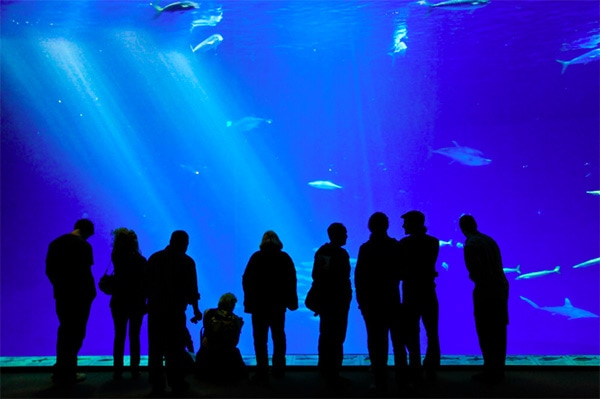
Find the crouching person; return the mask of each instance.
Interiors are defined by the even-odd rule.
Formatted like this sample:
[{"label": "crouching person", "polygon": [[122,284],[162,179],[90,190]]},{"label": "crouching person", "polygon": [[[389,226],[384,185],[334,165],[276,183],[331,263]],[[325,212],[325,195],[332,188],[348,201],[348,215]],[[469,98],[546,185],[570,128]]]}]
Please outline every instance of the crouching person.
[{"label": "crouching person", "polygon": [[205,311],[203,319],[203,326],[201,334],[201,344],[196,356],[196,376],[202,380],[219,384],[247,378],[247,369],[237,345],[239,340],[243,323],[243,319],[233,313],[237,300],[233,293],[225,293],[219,300],[217,308],[212,308]]}]

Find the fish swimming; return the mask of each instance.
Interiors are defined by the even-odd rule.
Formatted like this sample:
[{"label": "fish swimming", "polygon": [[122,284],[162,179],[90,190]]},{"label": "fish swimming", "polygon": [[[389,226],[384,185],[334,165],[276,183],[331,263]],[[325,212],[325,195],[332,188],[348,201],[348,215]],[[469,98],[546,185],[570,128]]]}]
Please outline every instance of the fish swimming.
[{"label": "fish swimming", "polygon": [[586,64],[589,62],[594,61],[600,59],[600,48],[595,49],[585,53],[568,61],[556,60],[558,62],[562,64],[562,69],[561,74],[565,74],[564,73],[569,65],[578,64]]},{"label": "fish swimming", "polygon": [[565,298],[565,302],[563,306],[553,307],[539,306],[535,303],[527,298],[520,296],[520,298],[528,303],[532,306],[537,309],[542,310],[549,312],[554,315],[557,314],[568,317],[569,320],[581,318],[598,318],[599,316],[593,313],[583,309],[577,308],[573,306],[568,298]]},{"label": "fish swimming", "polygon": [[444,261],[441,266],[447,271],[449,270],[449,265],[448,263]]},{"label": "fish swimming", "polygon": [[227,121],[225,125],[229,128],[233,128],[242,131],[248,131],[256,128],[263,123],[270,124],[273,122],[272,119],[263,118],[251,116],[248,116],[236,121]]},{"label": "fish swimming", "polygon": [[491,163],[491,159],[487,159],[483,157],[483,153],[479,150],[468,147],[461,146],[455,141],[451,142],[456,146],[442,148],[435,150],[430,147],[429,150],[430,154],[435,153],[443,155],[451,158],[453,163],[455,161],[468,166],[483,166]]},{"label": "fish swimming", "polygon": [[207,51],[211,49],[216,49],[221,42],[223,41],[223,37],[219,34],[213,34],[198,44],[194,47],[190,46],[192,50],[192,52],[201,51]]},{"label": "fish swimming", "polygon": [[560,266],[556,266],[554,269],[550,270],[546,270],[535,272],[524,274],[519,275],[516,279],[516,280],[527,279],[536,278],[544,276],[555,273],[560,274]]},{"label": "fish swimming", "polygon": [[590,191],[586,191],[586,193],[591,195],[600,196],[600,190],[594,190]]},{"label": "fish swimming", "polygon": [[503,268],[503,270],[505,274],[510,273],[514,273],[521,274],[520,268],[520,264],[519,266],[518,264],[516,268]]},{"label": "fish swimming", "polygon": [[190,31],[193,31],[194,28],[208,26],[214,27],[215,26],[220,22],[222,18],[222,14],[220,15],[212,15],[207,18],[199,18],[192,21]]},{"label": "fish swimming", "polygon": [[318,180],[316,181],[312,181],[308,183],[308,185],[314,188],[325,190],[329,190],[342,189],[343,187],[332,182],[330,181]]},{"label": "fish swimming", "polygon": [[442,247],[447,246],[452,247],[452,239],[451,239],[447,241],[439,240],[439,247]]},{"label": "fish swimming", "polygon": [[573,266],[573,268],[581,268],[590,266],[600,264],[600,257],[598,258],[590,259],[590,260],[583,262]]},{"label": "fish swimming", "polygon": [[174,2],[169,4],[164,7],[161,7],[155,4],[152,4],[157,11],[159,16],[162,12],[170,12],[185,11],[192,10],[200,8],[200,6],[198,3],[190,1],[180,1]]},{"label": "fish swimming", "polygon": [[449,0],[443,1],[436,3],[431,3],[425,0],[417,2],[421,5],[426,5],[430,8],[440,8],[444,9],[461,11],[462,10],[474,10],[480,8],[489,4],[491,0]]}]

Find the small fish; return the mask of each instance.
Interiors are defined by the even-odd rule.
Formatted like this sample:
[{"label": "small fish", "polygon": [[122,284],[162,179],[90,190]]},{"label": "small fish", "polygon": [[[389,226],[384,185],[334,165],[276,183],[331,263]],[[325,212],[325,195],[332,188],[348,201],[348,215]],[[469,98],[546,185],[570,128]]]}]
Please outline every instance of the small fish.
[{"label": "small fish", "polygon": [[560,266],[556,266],[554,269],[550,270],[546,270],[535,272],[524,274],[519,275],[516,279],[516,280],[527,279],[536,278],[544,276],[555,273],[560,274]]},{"label": "small fish", "polygon": [[447,272],[449,269],[449,265],[448,263],[444,261],[443,263],[442,261],[442,266]]},{"label": "small fish", "polygon": [[516,268],[503,268],[503,270],[505,274],[510,273],[514,273],[521,274],[520,268],[520,264],[519,266],[518,264]]},{"label": "small fish", "polygon": [[252,130],[256,128],[263,123],[272,124],[272,119],[269,119],[251,116],[247,116],[240,119],[241,120],[233,121],[230,120],[225,123],[228,128],[233,128],[237,130],[243,131],[247,131]]},{"label": "small fish", "polygon": [[581,268],[590,266],[600,264],[600,257],[598,258],[590,259],[590,260],[583,262],[573,266],[573,268]]},{"label": "small fish", "polygon": [[600,59],[600,48],[595,49],[585,53],[568,61],[556,60],[558,62],[562,64],[562,69],[561,74],[564,74],[568,66],[574,64],[587,64],[588,62]]},{"label": "small fish", "polygon": [[342,189],[343,187],[334,183],[330,181],[322,180],[318,180],[316,181],[312,181],[308,183],[308,185],[314,188],[325,190],[329,190]]},{"label": "small fish", "polygon": [[481,151],[473,148],[460,146],[456,141],[452,141],[455,147],[448,147],[435,150],[430,147],[429,152],[430,154],[435,153],[446,156],[452,159],[452,162],[456,161],[467,166],[483,166],[491,163],[491,159],[483,158]]},{"label": "small fish", "polygon": [[198,3],[190,1],[179,1],[175,2],[169,4],[164,7],[161,7],[155,4],[152,4],[157,11],[157,15],[163,12],[170,12],[185,11],[197,9],[201,6]]},{"label": "small fish", "polygon": [[594,190],[592,191],[586,191],[586,193],[592,195],[596,196],[600,196],[600,190]]},{"label": "small fish", "polygon": [[439,247],[442,247],[447,246],[452,247],[453,245],[452,243],[452,239],[451,239],[447,241],[439,240]]},{"label": "small fish", "polygon": [[211,49],[216,49],[220,44],[223,40],[223,37],[219,34],[213,34],[198,44],[194,47],[193,48],[190,44],[190,47],[193,53],[194,52],[201,50],[202,51],[207,51]]},{"label": "small fish", "polygon": [[598,318],[599,316],[593,313],[583,309],[577,308],[573,306],[568,298],[565,298],[564,306],[551,307],[539,306],[535,303],[527,298],[520,296],[521,299],[528,303],[536,309],[537,309],[549,312],[554,315],[557,314],[568,317],[569,320],[581,318]]},{"label": "small fish", "polygon": [[460,249],[464,248],[464,244],[461,242],[456,242],[455,246]]}]

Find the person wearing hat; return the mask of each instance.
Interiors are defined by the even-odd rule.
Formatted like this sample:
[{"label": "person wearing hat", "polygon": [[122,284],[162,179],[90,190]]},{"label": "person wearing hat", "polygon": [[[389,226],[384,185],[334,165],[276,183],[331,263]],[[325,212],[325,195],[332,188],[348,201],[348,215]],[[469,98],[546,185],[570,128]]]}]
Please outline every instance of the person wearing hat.
[{"label": "person wearing hat", "polygon": [[[405,334],[406,344],[409,354],[409,367],[413,378],[420,379],[424,368],[429,377],[434,377],[440,363],[440,349],[438,328],[439,310],[435,279],[438,275],[435,267],[439,252],[439,239],[427,234],[425,223],[425,217],[422,212],[414,210],[406,213],[401,216],[404,221],[403,227],[407,236],[399,240],[402,281],[402,298],[405,315]],[[420,323],[421,319],[425,328],[427,339],[427,347],[423,365],[421,367],[420,337]]]}]

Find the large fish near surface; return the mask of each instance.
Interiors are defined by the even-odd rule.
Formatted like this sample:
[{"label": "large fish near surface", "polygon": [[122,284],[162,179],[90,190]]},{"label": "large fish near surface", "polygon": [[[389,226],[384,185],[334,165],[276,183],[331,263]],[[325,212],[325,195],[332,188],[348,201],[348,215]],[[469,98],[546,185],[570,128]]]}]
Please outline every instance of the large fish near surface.
[{"label": "large fish near surface", "polygon": [[190,45],[192,52],[201,51],[207,51],[211,49],[216,49],[221,42],[223,41],[223,37],[219,34],[213,34],[198,44],[194,47]]},{"label": "large fish near surface", "polygon": [[157,11],[157,16],[164,12],[170,12],[185,11],[197,9],[201,6],[198,3],[190,1],[177,1],[179,2],[174,2],[167,5],[163,7],[161,7],[155,4],[152,4]]},{"label": "large fish near surface", "polygon": [[487,165],[491,163],[491,159],[487,159],[483,157],[483,153],[479,150],[468,147],[464,147],[459,145],[455,140],[451,142],[456,146],[452,147],[441,148],[436,150],[429,148],[430,154],[435,153],[443,155],[451,158],[453,162],[455,161],[468,166],[480,166]]},{"label": "large fish near surface", "polygon": [[535,272],[528,273],[519,275],[516,279],[516,280],[537,278],[551,274],[560,274],[560,266],[556,266],[554,269],[550,270],[546,270]]},{"label": "large fish near surface", "polygon": [[600,48],[597,48],[570,60],[569,61],[557,60],[556,61],[562,64],[562,69],[561,74],[565,74],[564,73],[569,65],[578,64],[586,64],[589,62],[594,61],[600,59]]},{"label": "large fish near surface", "polygon": [[325,190],[332,190],[341,189],[344,187],[339,185],[338,185],[330,181],[322,180],[318,180],[316,181],[312,181],[308,183],[308,185],[314,188]]},{"label": "large fish near surface", "polygon": [[584,318],[598,318],[599,316],[593,313],[583,309],[577,308],[573,306],[568,298],[565,298],[565,302],[563,306],[551,307],[539,306],[535,303],[527,298],[520,296],[520,298],[528,303],[536,309],[537,309],[549,312],[554,315],[557,314],[568,317],[569,320],[573,319]]},{"label": "large fish near surface", "polygon": [[252,130],[256,128],[263,123],[272,124],[272,119],[251,116],[247,116],[240,119],[236,121],[226,121],[226,127],[236,129],[242,131],[247,131]]},{"label": "large fish near surface", "polygon": [[600,257],[592,259],[586,261],[573,266],[573,268],[581,268],[590,266],[600,264]]},{"label": "large fish near surface", "polygon": [[425,0],[417,2],[421,5],[426,5],[430,8],[441,8],[451,10],[473,10],[488,5],[490,2],[490,0],[449,0],[443,1],[436,3],[432,3]]}]

